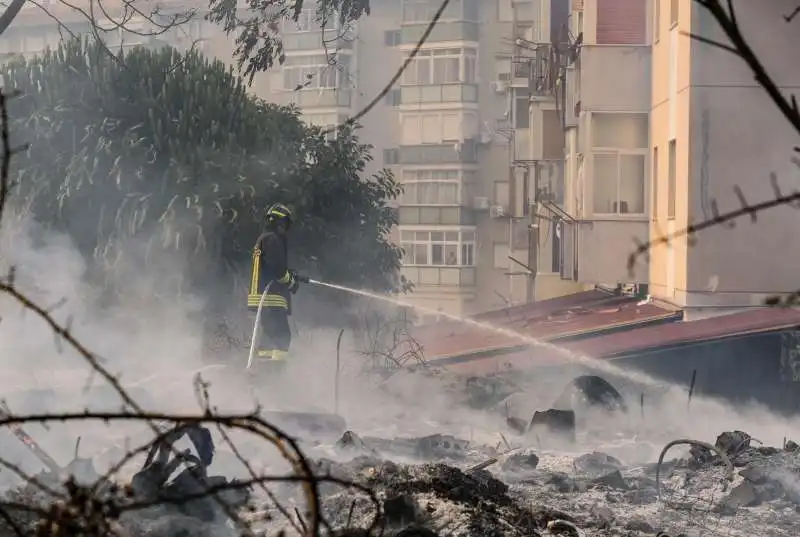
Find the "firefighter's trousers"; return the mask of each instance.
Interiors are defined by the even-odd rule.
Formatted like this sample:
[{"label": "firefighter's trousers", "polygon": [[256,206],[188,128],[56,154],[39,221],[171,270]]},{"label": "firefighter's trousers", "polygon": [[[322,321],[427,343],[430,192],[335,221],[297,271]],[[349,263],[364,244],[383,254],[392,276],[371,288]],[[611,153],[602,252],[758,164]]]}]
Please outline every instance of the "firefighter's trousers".
[{"label": "firefighter's trousers", "polygon": [[291,331],[288,318],[289,314],[288,309],[276,307],[267,307],[262,310],[260,321],[262,332],[259,345],[258,356],[262,358],[266,358],[274,360],[285,360],[291,344]]}]

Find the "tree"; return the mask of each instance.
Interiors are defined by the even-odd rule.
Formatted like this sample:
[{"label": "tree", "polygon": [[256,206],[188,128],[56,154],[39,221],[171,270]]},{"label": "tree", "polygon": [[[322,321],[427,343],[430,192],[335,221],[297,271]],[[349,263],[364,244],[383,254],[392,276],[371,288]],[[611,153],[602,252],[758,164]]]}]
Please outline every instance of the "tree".
[{"label": "tree", "polygon": [[317,277],[348,285],[384,291],[394,288],[402,252],[389,241],[389,231],[395,223],[395,211],[386,204],[400,192],[391,172],[382,169],[368,180],[362,177],[372,146],[360,143],[354,129],[341,129],[333,142],[319,129],[304,125],[296,109],[273,105],[248,95],[245,84],[220,62],[210,61],[193,51],[182,54],[168,48],[157,51],[137,48],[124,55],[124,65],[108,56],[101,44],[88,40],[73,40],[33,60],[16,60],[1,68],[9,87],[22,93],[11,105],[13,139],[31,143],[28,152],[14,160],[15,206],[28,208],[39,221],[72,237],[85,257],[119,267],[126,254],[122,239],[135,238],[146,242],[148,252],[163,249],[182,252],[193,261],[188,283],[216,282],[248,269],[252,246],[262,227],[266,206],[278,200],[294,207],[299,217],[293,239],[297,267]]}]

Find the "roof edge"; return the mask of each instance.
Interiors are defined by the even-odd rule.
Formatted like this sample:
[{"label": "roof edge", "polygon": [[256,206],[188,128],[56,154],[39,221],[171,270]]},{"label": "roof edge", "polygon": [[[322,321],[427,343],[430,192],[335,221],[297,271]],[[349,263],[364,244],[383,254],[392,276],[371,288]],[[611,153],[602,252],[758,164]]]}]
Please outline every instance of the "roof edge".
[{"label": "roof edge", "polygon": [[[627,328],[640,327],[674,321],[682,317],[682,312],[678,311],[644,319],[631,321],[576,331],[548,338],[537,338],[544,343],[551,344],[573,340],[582,337],[597,335],[617,330],[623,330]],[[517,345],[505,345],[483,348],[457,354],[441,356],[425,360],[430,365],[453,365],[467,362],[477,359],[487,358],[509,354],[537,346],[531,343],[522,343]]]}]

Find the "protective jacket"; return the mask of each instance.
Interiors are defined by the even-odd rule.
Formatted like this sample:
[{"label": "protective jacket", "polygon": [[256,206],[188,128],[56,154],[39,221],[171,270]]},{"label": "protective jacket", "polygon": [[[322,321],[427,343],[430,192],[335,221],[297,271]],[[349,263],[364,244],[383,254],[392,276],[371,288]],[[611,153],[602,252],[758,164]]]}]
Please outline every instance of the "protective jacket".
[{"label": "protective jacket", "polygon": [[272,309],[282,309],[291,314],[291,290],[297,284],[294,280],[293,272],[288,269],[288,244],[285,237],[274,232],[264,232],[258,239],[253,254],[253,267],[250,293],[248,299],[248,307],[252,309],[258,307],[263,292],[266,286],[272,282],[264,301],[264,307]]}]

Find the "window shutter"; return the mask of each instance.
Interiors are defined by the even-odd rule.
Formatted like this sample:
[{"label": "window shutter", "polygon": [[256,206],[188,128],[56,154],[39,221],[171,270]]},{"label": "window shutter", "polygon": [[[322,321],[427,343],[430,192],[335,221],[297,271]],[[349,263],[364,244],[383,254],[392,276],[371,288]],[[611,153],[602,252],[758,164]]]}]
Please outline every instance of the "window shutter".
[{"label": "window shutter", "polygon": [[635,45],[646,45],[646,2],[642,0],[597,0],[597,23],[596,40],[598,44]]}]

